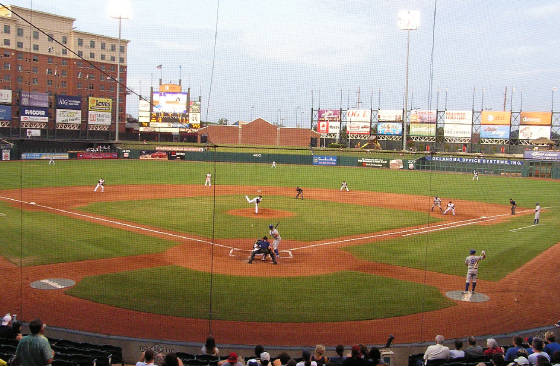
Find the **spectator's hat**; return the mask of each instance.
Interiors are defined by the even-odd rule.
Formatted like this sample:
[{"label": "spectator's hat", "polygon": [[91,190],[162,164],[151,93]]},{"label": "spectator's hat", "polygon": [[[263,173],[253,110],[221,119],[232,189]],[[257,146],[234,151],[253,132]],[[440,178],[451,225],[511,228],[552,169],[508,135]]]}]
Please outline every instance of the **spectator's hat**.
[{"label": "spectator's hat", "polygon": [[227,360],[230,364],[234,364],[237,363],[238,359],[238,355],[234,352],[233,352],[229,354]]},{"label": "spectator's hat", "polygon": [[514,362],[518,365],[529,365],[529,363],[528,359],[522,356],[518,357],[519,358],[514,359]]},{"label": "spectator's hat", "polygon": [[265,360],[270,361],[270,354],[267,352],[262,352],[260,355],[260,357],[261,361]]},{"label": "spectator's hat", "polygon": [[472,249],[468,252],[472,255],[476,253],[476,250]]},{"label": "spectator's hat", "polygon": [[11,322],[12,318],[10,314],[9,313],[7,314],[2,318],[2,322],[1,325],[4,326],[8,325]]}]

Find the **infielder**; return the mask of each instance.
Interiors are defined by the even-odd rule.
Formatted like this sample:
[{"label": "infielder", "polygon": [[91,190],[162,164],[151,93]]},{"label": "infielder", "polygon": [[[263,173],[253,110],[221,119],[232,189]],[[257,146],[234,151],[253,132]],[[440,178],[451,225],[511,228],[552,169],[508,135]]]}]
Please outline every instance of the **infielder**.
[{"label": "infielder", "polygon": [[271,165],[272,168],[276,168],[276,163],[274,160],[272,163],[272,167]]},{"label": "infielder", "polygon": [[100,179],[99,179],[97,184],[94,190],[95,193],[99,187],[100,189],[101,187],[101,192],[104,192],[104,182],[105,182],[103,178],[102,178]]},{"label": "infielder", "polygon": [[272,247],[276,257],[278,258],[279,256],[279,246],[281,239],[281,237],[277,229],[278,224],[275,226],[271,224],[269,226],[269,234],[273,239]]},{"label": "infielder", "polygon": [[343,191],[345,189],[348,193],[349,189],[347,185],[347,182],[345,181],[344,180],[341,184],[340,191]]},{"label": "infielder", "polygon": [[539,203],[536,203],[534,218],[534,224],[539,224],[540,216],[540,214],[541,208]]},{"label": "infielder", "polygon": [[304,197],[303,194],[303,190],[302,188],[298,186],[296,189],[297,193],[296,197],[294,198],[297,199],[298,199],[300,196],[303,201]]},{"label": "infielder", "polygon": [[478,270],[479,262],[486,258],[486,254],[483,249],[480,256],[475,256],[476,250],[472,249],[470,251],[470,255],[466,257],[465,264],[468,268],[467,272],[465,289],[465,293],[469,291],[469,283],[472,283],[472,293],[474,293],[476,287]]},{"label": "infielder", "polygon": [[515,201],[514,200],[510,198],[510,202],[509,200],[511,207],[511,215],[515,215],[516,210],[516,206],[517,206]]},{"label": "infielder", "polygon": [[259,254],[263,254],[263,258],[267,257],[266,256],[266,255],[270,255],[272,259],[274,264],[277,264],[276,259],[276,257],[274,253],[270,248],[270,242],[269,242],[267,237],[265,235],[262,239],[258,239],[254,244],[254,246],[249,260],[248,263],[251,264],[254,259],[255,255]]},{"label": "infielder", "polygon": [[474,180],[478,181],[479,179],[478,172],[475,170],[473,170],[473,179],[471,180],[475,181]]},{"label": "infielder", "polygon": [[437,197],[439,196],[434,196],[433,203],[431,210],[433,212],[435,207],[438,207],[440,210],[440,212],[443,212],[443,208],[441,206],[441,198]]},{"label": "infielder", "polygon": [[447,212],[451,211],[453,216],[455,216],[455,204],[450,201],[447,205],[447,206],[443,214],[444,216]]},{"label": "infielder", "polygon": [[248,196],[245,196],[246,199],[248,203],[254,203],[255,205],[255,214],[258,214],[258,209],[259,205],[262,200],[262,195],[260,195],[250,200]]},{"label": "infielder", "polygon": [[211,173],[207,173],[206,175],[205,184],[203,185],[207,186],[211,186]]}]

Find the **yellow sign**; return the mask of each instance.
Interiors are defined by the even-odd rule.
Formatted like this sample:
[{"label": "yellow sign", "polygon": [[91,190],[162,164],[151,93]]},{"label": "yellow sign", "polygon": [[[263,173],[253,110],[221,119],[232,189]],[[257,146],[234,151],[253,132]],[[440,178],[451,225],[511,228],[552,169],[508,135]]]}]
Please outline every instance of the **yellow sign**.
[{"label": "yellow sign", "polygon": [[112,110],[112,99],[108,98],[89,97],[89,111],[107,112],[111,112]]},{"label": "yellow sign", "polygon": [[510,125],[511,112],[497,111],[482,111],[481,116],[481,125]]},{"label": "yellow sign", "polygon": [[552,119],[552,112],[521,112],[520,115],[521,119],[520,124],[523,125],[548,126],[551,125]]},{"label": "yellow sign", "polygon": [[159,86],[159,91],[162,92],[182,92],[182,90],[181,85],[173,84],[163,84]]}]

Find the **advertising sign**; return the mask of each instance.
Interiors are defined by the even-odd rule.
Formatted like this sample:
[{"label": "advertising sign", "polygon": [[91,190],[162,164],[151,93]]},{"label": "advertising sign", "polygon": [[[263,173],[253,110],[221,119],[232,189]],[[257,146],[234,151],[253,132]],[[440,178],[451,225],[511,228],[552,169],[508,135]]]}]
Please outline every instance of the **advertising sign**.
[{"label": "advertising sign", "polygon": [[139,122],[148,123],[150,122],[150,102],[142,99],[140,101],[139,99],[138,110],[138,120]]},{"label": "advertising sign", "polygon": [[25,91],[21,91],[20,105],[25,106],[31,106],[48,108],[48,93],[31,92]]},{"label": "advertising sign", "polygon": [[20,120],[23,122],[48,122],[48,108],[40,107],[20,107]]},{"label": "advertising sign", "polygon": [[11,121],[12,119],[11,106],[0,105],[0,121]]},{"label": "advertising sign", "polygon": [[472,127],[471,124],[449,124],[446,122],[444,126],[444,136],[447,137],[471,138],[471,131]]},{"label": "advertising sign", "polygon": [[313,165],[327,165],[332,166],[337,165],[337,156],[313,156]]},{"label": "advertising sign", "polygon": [[340,130],[340,122],[328,121],[318,121],[317,130],[318,133],[325,134],[339,134]]},{"label": "advertising sign", "polygon": [[358,162],[358,166],[367,167],[374,167],[378,168],[385,167],[389,167],[389,161],[388,159],[378,158],[360,158],[356,161]]},{"label": "advertising sign", "polygon": [[402,123],[390,123],[384,122],[386,123],[378,123],[377,128],[377,133],[380,135],[401,135],[402,133]]},{"label": "advertising sign", "polygon": [[510,122],[511,112],[497,111],[481,111],[481,125],[505,125],[509,126]]},{"label": "advertising sign", "polygon": [[105,112],[109,112],[109,114],[112,110],[112,99],[108,98],[89,97],[88,100],[88,110],[90,111]]},{"label": "advertising sign", "polygon": [[89,111],[88,114],[88,124],[95,125],[110,125],[111,123],[111,113],[109,112],[105,112]]},{"label": "advertising sign", "polygon": [[201,103],[197,101],[192,101],[190,106],[189,115],[189,122],[193,128],[198,128],[200,127]]},{"label": "advertising sign", "polygon": [[381,122],[387,121],[388,122],[402,122],[403,112],[402,110],[379,110],[378,113],[378,121]]},{"label": "advertising sign", "polygon": [[436,124],[434,123],[411,123],[410,126],[410,135],[413,136],[435,136],[436,134]]},{"label": "advertising sign", "polygon": [[349,109],[346,114],[346,121],[349,122],[368,122],[369,125],[369,123],[371,119],[371,110],[365,110]]},{"label": "advertising sign", "polygon": [[78,152],[77,155],[77,159],[117,159],[118,157],[118,153],[116,152]]},{"label": "advertising sign", "polygon": [[59,109],[65,109],[80,110],[81,108],[81,97],[77,96],[57,95],[56,98],[56,108]]},{"label": "advertising sign", "polygon": [[22,153],[21,155],[21,159],[24,160],[48,160],[52,159],[61,160],[68,160],[69,158],[69,154],[67,153]]},{"label": "advertising sign", "polygon": [[370,123],[369,121],[367,122],[347,122],[346,126],[348,135],[349,134],[368,135],[370,134]]},{"label": "advertising sign", "polygon": [[556,161],[560,161],[560,151],[542,151],[526,150],[528,151],[524,151],[524,159],[543,160]]},{"label": "advertising sign", "polygon": [[12,104],[12,90],[2,89],[0,89],[0,103]]},{"label": "advertising sign", "polygon": [[478,158],[456,157],[432,156],[428,155],[424,158],[429,161],[451,162],[465,164],[478,164],[501,165],[507,165],[522,166],[524,162],[517,160],[510,160],[494,159]]},{"label": "advertising sign", "polygon": [[6,149],[3,149],[2,152],[2,159],[3,161],[7,161],[10,160],[10,150]]},{"label": "advertising sign", "polygon": [[318,113],[318,120],[321,121],[340,121],[340,110],[338,109],[330,109],[326,110],[319,110]]},{"label": "advertising sign", "polygon": [[545,138],[550,139],[551,133],[551,126],[541,126],[525,125],[521,125],[519,129],[519,139],[524,140],[530,140],[540,138]]},{"label": "advertising sign", "polygon": [[472,123],[472,111],[470,110],[449,110],[445,111],[445,124],[466,124],[471,125]]},{"label": "advertising sign", "polygon": [[508,139],[510,131],[510,125],[481,125],[480,134],[480,138],[501,139]]},{"label": "advertising sign", "polygon": [[550,126],[552,121],[552,112],[520,112],[520,124],[523,125],[546,126]]},{"label": "advertising sign", "polygon": [[65,109],[57,109],[56,112],[56,123],[60,123],[79,124],[81,123],[81,110]]},{"label": "advertising sign", "polygon": [[434,110],[412,110],[410,114],[410,122],[413,123],[436,123],[436,111]]},{"label": "advertising sign", "polygon": [[187,114],[187,93],[177,92],[153,92],[153,112],[158,113],[168,113]]}]

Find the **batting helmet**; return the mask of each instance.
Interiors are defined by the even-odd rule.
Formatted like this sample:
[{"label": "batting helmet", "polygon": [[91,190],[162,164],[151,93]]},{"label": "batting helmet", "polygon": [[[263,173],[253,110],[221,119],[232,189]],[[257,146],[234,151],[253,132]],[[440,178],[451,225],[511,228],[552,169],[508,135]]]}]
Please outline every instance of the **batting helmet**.
[{"label": "batting helmet", "polygon": [[471,248],[470,253],[472,255],[476,253],[476,250],[472,249]]},{"label": "batting helmet", "polygon": [[274,226],[271,224],[269,225],[269,229],[273,229]]}]

